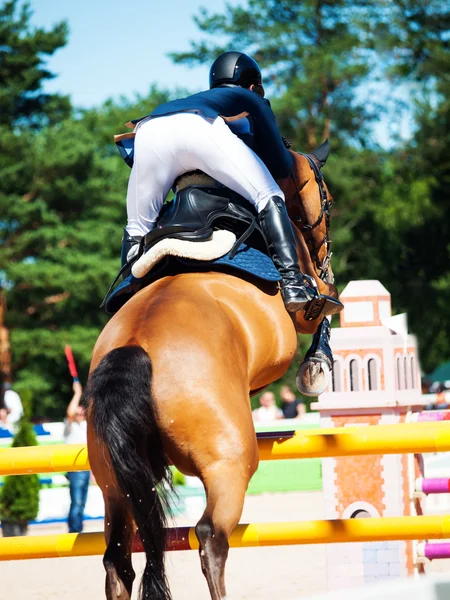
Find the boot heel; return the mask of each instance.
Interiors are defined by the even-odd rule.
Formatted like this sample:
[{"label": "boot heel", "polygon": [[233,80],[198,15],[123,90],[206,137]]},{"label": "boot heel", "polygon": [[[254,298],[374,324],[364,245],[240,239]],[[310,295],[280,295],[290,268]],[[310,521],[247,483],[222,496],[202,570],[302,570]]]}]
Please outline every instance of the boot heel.
[{"label": "boot heel", "polygon": [[290,313],[294,313],[305,309],[311,302],[307,297],[301,298],[298,297],[298,294],[294,294],[291,289],[287,288],[281,289],[281,294],[286,310]]}]

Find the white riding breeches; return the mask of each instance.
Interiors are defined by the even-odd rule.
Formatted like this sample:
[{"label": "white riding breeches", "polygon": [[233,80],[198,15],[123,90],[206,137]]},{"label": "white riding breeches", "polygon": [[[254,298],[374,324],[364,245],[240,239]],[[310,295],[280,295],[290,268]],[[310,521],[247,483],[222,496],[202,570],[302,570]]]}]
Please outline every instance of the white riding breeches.
[{"label": "white riding breeches", "polygon": [[284,201],[284,195],[261,159],[230,130],[223,119],[218,117],[213,123],[194,113],[179,113],[172,115],[164,116],[141,121],[136,127],[134,161],[128,185],[127,199],[128,233],[133,236],[141,236],[153,229],[165,199],[176,178],[186,172],[199,169],[245,198],[255,207],[258,213],[262,211],[272,196],[280,196]]}]

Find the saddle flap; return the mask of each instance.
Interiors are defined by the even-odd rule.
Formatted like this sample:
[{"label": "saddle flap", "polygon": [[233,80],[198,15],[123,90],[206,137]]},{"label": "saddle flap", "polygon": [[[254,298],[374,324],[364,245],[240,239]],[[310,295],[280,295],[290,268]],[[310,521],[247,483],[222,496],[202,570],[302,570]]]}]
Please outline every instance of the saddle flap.
[{"label": "saddle flap", "polygon": [[256,212],[246,200],[224,187],[197,186],[183,188],[177,193],[172,201],[165,204],[161,212],[155,228],[145,236],[142,243],[144,252],[146,252],[164,238],[172,238],[193,241],[207,241],[215,230],[220,229],[230,231],[241,237],[251,226],[251,233],[255,229],[260,232],[261,238],[257,246],[262,251],[267,251],[263,237],[256,223]]}]

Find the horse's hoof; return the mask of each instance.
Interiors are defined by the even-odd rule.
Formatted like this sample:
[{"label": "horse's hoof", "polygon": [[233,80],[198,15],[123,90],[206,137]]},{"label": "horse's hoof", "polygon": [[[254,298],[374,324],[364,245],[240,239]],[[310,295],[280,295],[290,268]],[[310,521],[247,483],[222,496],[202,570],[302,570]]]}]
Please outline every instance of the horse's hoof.
[{"label": "horse's hoof", "polygon": [[330,377],[330,370],[327,364],[323,361],[311,358],[303,362],[299,367],[296,378],[296,384],[299,391],[303,394],[310,397],[315,397],[323,393],[328,386]]}]

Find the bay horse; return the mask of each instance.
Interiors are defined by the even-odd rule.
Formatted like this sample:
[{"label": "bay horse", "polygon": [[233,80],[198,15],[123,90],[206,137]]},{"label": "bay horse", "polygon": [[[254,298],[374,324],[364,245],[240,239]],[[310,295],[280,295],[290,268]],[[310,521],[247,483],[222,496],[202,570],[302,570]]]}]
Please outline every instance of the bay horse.
[{"label": "bay horse", "polygon": [[[106,549],[103,560],[106,573],[106,599],[130,600],[135,575],[131,561],[132,544],[137,528],[147,557],[140,592],[140,599],[170,600],[171,596],[164,568],[165,526],[171,463],[184,474],[199,477],[206,491],[206,508],[195,529],[200,546],[200,560],[212,600],[223,600],[226,596],[224,575],[229,546],[228,539],[240,520],[247,486],[258,466],[259,456],[249,396],[284,375],[294,357],[297,345],[297,332],[313,333],[322,319],[306,323],[299,313],[292,317],[285,309],[280,294],[274,285],[255,284],[231,274],[220,272],[190,272],[161,278],[134,295],[111,319],[100,334],[93,352],[89,380],[84,395],[88,425],[88,451],[91,468],[104,497]],[[308,244],[297,225],[308,225],[308,218],[317,221],[323,202],[321,187],[316,184],[317,174],[308,157],[297,154],[292,176],[282,183],[287,192],[287,207],[292,217],[303,270],[311,273],[322,288],[331,289],[309,258]],[[298,194],[312,196],[306,204],[316,205],[316,214],[298,213]],[[321,222],[314,230],[319,238],[319,226],[326,233]],[[325,241],[319,251],[327,250]]]}]

